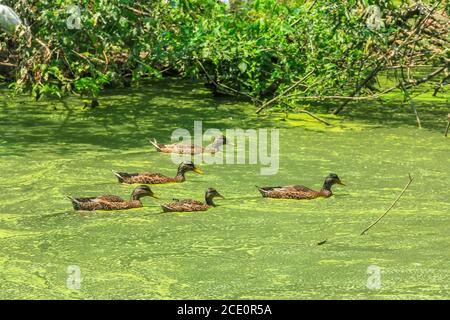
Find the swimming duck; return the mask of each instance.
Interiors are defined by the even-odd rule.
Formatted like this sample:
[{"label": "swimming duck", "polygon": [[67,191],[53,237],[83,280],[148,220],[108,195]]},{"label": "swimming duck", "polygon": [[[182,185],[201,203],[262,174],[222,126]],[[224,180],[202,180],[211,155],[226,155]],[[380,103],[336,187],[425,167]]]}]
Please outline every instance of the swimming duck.
[{"label": "swimming duck", "polygon": [[273,187],[266,187],[258,188],[263,197],[275,198],[294,199],[314,199],[319,197],[323,197],[327,198],[332,195],[331,187],[335,184],[345,185],[336,174],[330,173],[325,179],[324,183],[322,187],[318,192],[302,185],[285,186]]},{"label": "swimming duck", "polygon": [[199,201],[188,199],[183,200],[173,199],[176,201],[166,204],[160,206],[164,212],[184,212],[201,211],[205,211],[212,207],[216,206],[212,199],[215,197],[219,197],[223,199],[225,198],[218,193],[216,189],[212,188],[208,188],[205,194],[205,203]]},{"label": "swimming duck", "polygon": [[112,195],[104,195],[96,197],[82,198],[74,198],[70,196],[67,196],[72,202],[74,210],[84,210],[88,211],[101,210],[121,210],[135,208],[139,208],[143,206],[140,200],[142,197],[147,196],[157,198],[148,186],[138,186],[132,192],[130,200],[125,200],[120,197]]},{"label": "swimming duck", "polygon": [[225,144],[230,144],[224,135],[220,135],[215,137],[213,142],[210,146],[206,147],[202,147],[195,144],[185,143],[183,142],[171,144],[162,144],[157,142],[156,139],[150,140],[149,141],[156,149],[158,152],[169,153],[185,154],[189,154],[193,155],[201,153],[209,153],[214,154],[219,151],[221,146]]},{"label": "swimming duck", "polygon": [[174,177],[170,177],[157,173],[146,172],[142,173],[128,173],[112,171],[113,173],[118,179],[120,183],[135,184],[159,184],[177,182],[183,182],[186,180],[185,175],[186,172],[192,171],[199,174],[203,174],[203,171],[195,166],[193,162],[187,161],[181,163],[178,168],[177,175]]}]

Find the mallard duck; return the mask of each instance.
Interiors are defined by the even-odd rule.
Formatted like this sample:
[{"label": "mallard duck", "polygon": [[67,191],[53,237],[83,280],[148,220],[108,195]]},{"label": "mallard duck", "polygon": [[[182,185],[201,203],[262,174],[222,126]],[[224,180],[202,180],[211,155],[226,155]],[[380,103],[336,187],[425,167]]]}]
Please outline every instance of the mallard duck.
[{"label": "mallard duck", "polygon": [[177,182],[183,182],[186,180],[185,175],[186,172],[192,171],[199,174],[203,174],[203,171],[195,166],[193,162],[187,161],[183,162],[179,165],[177,173],[175,177],[170,177],[157,173],[146,172],[142,173],[128,173],[112,171],[117,178],[120,183],[135,184],[159,184]]},{"label": "mallard duck", "polygon": [[210,146],[206,147],[202,147],[195,144],[185,143],[181,142],[172,144],[162,144],[157,142],[156,139],[150,140],[149,141],[155,148],[158,152],[169,153],[185,154],[189,154],[193,155],[201,153],[209,153],[214,154],[219,151],[221,146],[225,144],[230,144],[224,135],[220,135],[215,137],[213,142]]},{"label": "mallard duck", "polygon": [[66,196],[72,201],[73,207],[76,210],[84,210],[88,211],[101,210],[121,210],[135,208],[139,208],[143,206],[140,200],[142,197],[147,196],[157,198],[148,186],[138,186],[132,192],[130,200],[125,200],[120,197],[112,195],[104,195],[96,197],[82,198],[74,198],[70,196]]},{"label": "mallard duck", "polygon": [[212,207],[216,206],[212,199],[215,197],[219,197],[223,199],[225,198],[218,193],[216,189],[212,188],[208,188],[205,194],[205,203],[198,201],[189,199],[179,200],[175,198],[173,202],[166,204],[160,206],[164,212],[184,212],[201,211],[205,211]]},{"label": "mallard duck", "polygon": [[336,174],[330,173],[325,179],[324,183],[322,187],[318,192],[302,185],[285,186],[273,187],[263,187],[261,188],[257,187],[263,197],[274,198],[297,199],[314,199],[319,197],[323,197],[327,198],[332,195],[331,187],[335,184],[345,185]]}]

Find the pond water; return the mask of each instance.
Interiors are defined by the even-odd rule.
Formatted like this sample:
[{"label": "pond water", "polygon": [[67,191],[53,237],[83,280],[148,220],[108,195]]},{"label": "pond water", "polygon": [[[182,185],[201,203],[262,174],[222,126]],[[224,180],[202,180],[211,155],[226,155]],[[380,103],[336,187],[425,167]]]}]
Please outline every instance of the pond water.
[{"label": "pond water", "polygon": [[[47,100],[35,102],[24,96],[9,98],[4,90],[0,102],[0,190],[0,298],[99,299],[135,298],[140,299],[247,299],[321,299],[450,298],[450,199],[449,195],[450,167],[450,138],[443,137],[449,107],[444,99],[423,99],[416,102],[424,129],[417,129],[415,115],[397,100],[351,105],[342,118],[323,115],[332,125],[327,127],[305,116],[272,114],[258,117],[254,116],[254,107],[244,102],[212,99],[202,86],[179,81],[167,80],[136,89],[106,92],[100,99],[101,106],[93,110],[83,110],[81,100],[73,97],[62,102]],[[83,196],[113,194],[128,197],[133,186],[118,184],[110,169],[129,171],[156,171],[172,175],[176,169],[169,156],[154,151],[147,140],[150,136],[166,142],[175,128],[193,129],[194,120],[203,120],[203,128],[238,128],[247,129],[278,128],[280,133],[279,172],[273,176],[261,175],[259,165],[238,164],[233,165],[203,164],[204,175],[188,174],[186,183],[151,187],[161,199],[143,198],[144,208],[115,212],[76,213],[65,195]],[[254,185],[302,184],[318,189],[329,172],[336,172],[347,185],[334,187],[334,197],[309,201],[263,199]],[[218,207],[199,213],[161,213],[159,205],[176,197],[202,199],[206,187],[214,187],[227,198],[217,201]],[[415,179],[395,208],[364,236],[359,233],[386,210],[407,182],[409,172]],[[81,279],[79,290],[70,285],[69,265],[79,267]],[[366,286],[373,275],[368,274],[369,265],[381,271],[379,287],[370,289]],[[326,239],[326,244],[318,246],[318,242]]]}]

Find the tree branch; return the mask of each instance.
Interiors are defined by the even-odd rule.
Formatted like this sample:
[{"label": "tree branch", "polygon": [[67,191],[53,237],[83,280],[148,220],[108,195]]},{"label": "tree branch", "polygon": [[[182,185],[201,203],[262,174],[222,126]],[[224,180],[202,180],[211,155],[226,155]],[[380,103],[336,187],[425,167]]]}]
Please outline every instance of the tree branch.
[{"label": "tree branch", "polygon": [[362,231],[360,235],[364,235],[367,231],[377,224],[389,211],[393,208],[403,195],[410,185],[414,179],[409,173],[409,180],[407,184],[405,186],[402,191],[398,196],[387,210],[374,222],[365,229]]}]

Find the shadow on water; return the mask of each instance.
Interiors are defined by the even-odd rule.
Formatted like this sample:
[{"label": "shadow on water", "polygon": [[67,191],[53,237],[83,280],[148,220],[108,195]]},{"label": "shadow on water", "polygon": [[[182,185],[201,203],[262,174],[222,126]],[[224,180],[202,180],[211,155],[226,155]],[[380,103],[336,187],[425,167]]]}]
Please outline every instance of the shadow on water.
[{"label": "shadow on water", "polygon": [[118,149],[133,147],[149,147],[148,138],[153,137],[160,141],[170,141],[171,132],[177,128],[184,128],[193,133],[194,121],[203,121],[203,129],[214,128],[221,130],[229,127],[256,128],[273,126],[277,123],[253,115],[254,107],[246,102],[235,99],[213,99],[208,91],[198,84],[194,84],[184,81],[167,79],[159,82],[150,82],[143,88],[139,88],[105,91],[100,99],[101,105],[95,109],[82,109],[82,99],[73,96],[63,100],[53,100],[49,99],[38,102],[24,96],[16,97],[13,102],[1,101],[0,125],[5,129],[0,142],[7,149],[6,153],[20,155],[22,149],[43,151],[51,145],[51,152],[60,154],[71,153],[71,145],[75,144],[78,153],[83,150],[83,144],[95,145],[101,148]]},{"label": "shadow on water", "polygon": [[[155,82],[151,82],[139,88],[132,88],[104,91],[100,99],[102,105],[94,109],[82,110],[82,99],[74,96],[61,100],[48,99],[37,102],[26,96],[20,96],[10,101],[6,98],[0,100],[0,123],[3,133],[0,139],[0,146],[6,147],[6,154],[19,155],[25,150],[29,151],[36,150],[45,151],[46,147],[51,153],[64,154],[83,151],[85,145],[87,151],[92,145],[113,150],[134,147],[145,148],[149,147],[148,138],[153,137],[160,141],[170,141],[171,132],[177,128],[184,128],[193,133],[194,121],[203,120],[203,129],[214,128],[222,130],[231,127],[241,129],[284,126],[282,122],[271,119],[270,115],[263,117],[254,115],[254,106],[247,102],[229,98],[215,99],[201,84],[175,79],[167,79]],[[379,101],[369,101],[349,104],[342,114],[344,120],[365,123],[375,126],[417,126],[416,118],[409,104],[402,104],[400,99]],[[442,132],[446,122],[446,116],[449,111],[448,102],[443,95],[437,98],[432,98],[415,101],[424,129]],[[338,104],[334,102],[321,103],[312,101],[309,109],[319,113],[330,113]]]},{"label": "shadow on water", "polygon": [[[345,109],[339,114],[346,120],[368,124],[372,126],[397,127],[403,126],[418,127],[417,119],[413,109],[409,102],[403,102],[401,95],[395,94],[385,97],[379,100],[373,100],[354,102],[349,103]],[[434,131],[443,131],[447,122],[447,116],[450,112],[450,107],[448,95],[441,94],[434,98],[429,94],[425,94],[412,99],[420,119],[423,129]],[[332,113],[341,104],[335,101],[325,103],[321,102],[311,102],[309,104],[315,112],[326,114]]]},{"label": "shadow on water", "polygon": [[[199,84],[168,79],[139,88],[103,92],[100,108],[82,111],[82,100],[78,98],[32,102],[28,97],[0,98],[0,162],[3,179],[0,183],[0,279],[0,298],[162,299],[281,298],[291,299],[308,298],[443,298],[449,291],[449,253],[442,249],[450,240],[448,230],[450,205],[448,201],[449,140],[442,139],[440,124],[434,118],[444,112],[446,108],[417,103],[424,127],[433,131],[417,130],[414,115],[405,108],[397,115],[391,109],[383,111],[376,105],[352,104],[338,120],[330,116],[333,126],[305,129],[305,121],[300,117],[297,127],[276,119],[274,114],[256,118],[254,106],[238,100],[216,100]],[[150,136],[167,142],[174,128],[192,129],[194,120],[203,120],[204,129],[281,127],[279,170],[274,176],[261,175],[259,164],[201,164],[205,175],[188,174],[186,183],[151,186],[160,199],[144,199],[142,208],[113,212],[76,213],[65,195],[82,196],[113,194],[128,199],[134,186],[119,184],[110,169],[133,171],[150,170],[174,176],[176,168],[167,156],[154,151],[147,141]],[[319,189],[327,172],[337,172],[348,185],[344,188],[335,188],[332,198],[303,201],[262,198],[255,186],[301,184]],[[160,205],[174,198],[204,200],[204,191],[213,185],[226,199],[217,201],[218,206],[202,213],[161,213]],[[359,237],[361,230],[380,215],[402,189],[409,171],[417,178],[394,209],[367,237]],[[368,265],[378,265],[396,281],[383,281],[383,289],[377,293],[367,292],[366,275]],[[66,286],[68,265],[81,266],[83,276],[82,290],[69,290]],[[358,121],[380,124],[380,128],[356,131],[335,129],[360,125]],[[311,109],[324,113],[333,105],[311,105]],[[329,240],[325,246],[315,245],[324,238]]]}]

